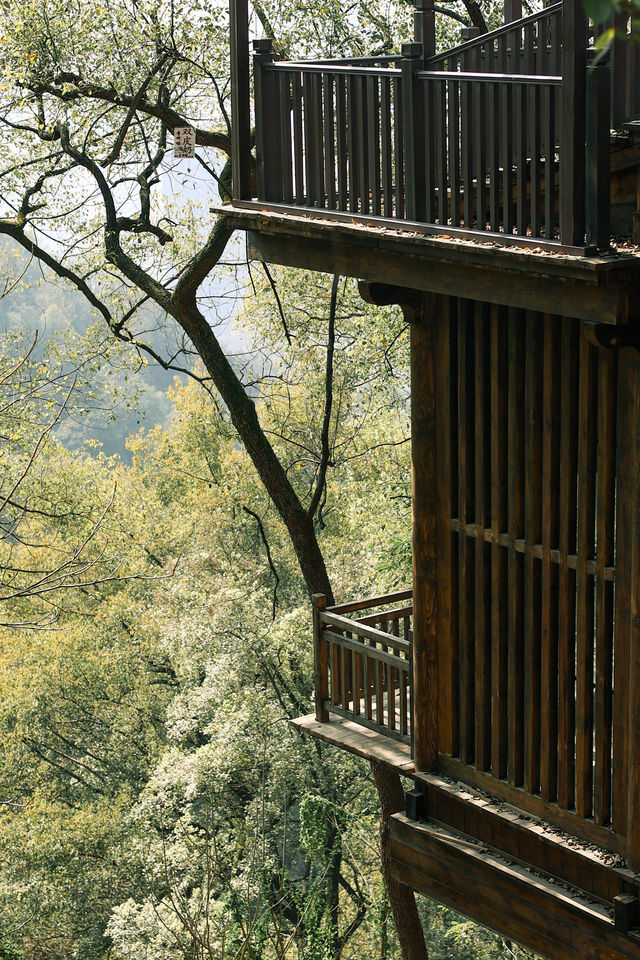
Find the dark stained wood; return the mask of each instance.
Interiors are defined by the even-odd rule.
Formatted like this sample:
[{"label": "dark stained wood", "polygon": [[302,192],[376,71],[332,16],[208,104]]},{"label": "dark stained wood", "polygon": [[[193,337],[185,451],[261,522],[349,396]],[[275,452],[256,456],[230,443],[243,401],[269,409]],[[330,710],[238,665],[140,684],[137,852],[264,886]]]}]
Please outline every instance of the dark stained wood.
[{"label": "dark stained wood", "polygon": [[586,571],[586,561],[594,556],[595,522],[595,491],[596,449],[594,425],[597,421],[596,390],[597,372],[595,348],[582,336],[580,342],[578,453],[578,532],[577,545],[578,567],[576,573],[577,590],[576,639],[576,813],[582,817],[590,817],[592,812],[593,766],[593,730],[594,588],[593,577]]},{"label": "dark stained wood", "polygon": [[509,719],[508,776],[510,784],[517,786],[522,783],[524,771],[524,700],[523,601],[524,597],[523,560],[516,554],[515,540],[524,534],[524,379],[521,372],[525,369],[525,339],[523,334],[524,318],[520,312],[510,310],[508,317],[508,463],[507,468],[508,502],[508,712]]},{"label": "dark stained wood", "polygon": [[306,196],[304,174],[304,151],[302,117],[302,78],[300,73],[297,71],[292,74],[293,131],[294,168],[295,178],[295,199],[297,204],[304,204]]},{"label": "dark stained wood", "polygon": [[402,134],[405,171],[406,215],[408,219],[425,220],[426,203],[424,173],[425,130],[424,123],[424,84],[415,79],[415,71],[420,64],[423,56],[421,44],[403,44],[402,77],[403,94],[402,107]]},{"label": "dark stained wood", "polygon": [[474,759],[475,737],[475,628],[474,591],[475,587],[474,568],[475,552],[472,540],[465,536],[466,519],[472,520],[474,512],[474,439],[475,433],[474,410],[474,331],[472,305],[465,301],[458,301],[458,369],[457,373],[458,389],[458,420],[457,429],[458,451],[458,516],[460,527],[460,535],[458,541],[458,620],[459,654],[460,718],[460,757],[464,763],[472,763]]},{"label": "dark stained wood", "polygon": [[333,78],[327,74],[322,79],[323,121],[324,145],[324,178],[326,193],[326,206],[331,209],[336,208],[336,170],[335,147],[335,118],[334,87]]},{"label": "dark stained wood", "polygon": [[508,678],[507,615],[509,605],[507,551],[498,541],[499,535],[508,528],[507,429],[507,391],[508,375],[507,352],[507,312],[493,305],[490,320],[490,406],[491,428],[490,450],[491,462],[491,527],[493,536],[491,546],[491,767],[494,777],[506,778],[508,734],[507,703]]},{"label": "dark stained wood", "polygon": [[631,457],[624,469],[629,472],[628,479],[633,504],[631,530],[630,551],[626,558],[630,564],[630,621],[631,629],[629,642],[629,734],[628,805],[628,832],[629,836],[628,855],[629,866],[636,871],[640,871],[640,831],[637,826],[640,821],[640,366],[637,352],[633,351],[631,356],[625,356],[625,371],[629,422],[631,429],[630,441],[625,453]]},{"label": "dark stained wood", "polygon": [[559,550],[561,559],[559,571],[558,599],[558,804],[565,809],[571,809],[574,803],[575,765],[575,627],[576,592],[575,575],[568,565],[567,558],[576,552],[577,484],[577,442],[578,424],[577,379],[580,327],[577,321],[562,324],[560,399],[560,445],[562,456],[559,484]]},{"label": "dark stained wood", "polygon": [[562,15],[562,74],[563,78],[561,114],[564,118],[572,117],[572,122],[564,122],[562,126],[560,148],[560,229],[562,241],[566,243],[582,242],[585,231],[585,149],[586,127],[586,71],[587,23],[581,0],[563,0]]},{"label": "dark stained wood", "polygon": [[315,717],[318,722],[326,722],[329,718],[329,712],[325,704],[329,697],[328,666],[329,662],[327,641],[322,635],[322,630],[320,622],[320,612],[326,608],[326,597],[322,594],[315,594],[312,596],[313,614],[314,656],[315,709]]},{"label": "dark stained wood", "polygon": [[380,109],[381,147],[382,210],[383,216],[391,218],[393,215],[393,136],[391,78],[381,78]]},{"label": "dark stained wood", "polygon": [[458,654],[457,555],[456,546],[457,536],[450,531],[450,519],[457,510],[457,495],[454,491],[454,477],[456,473],[456,432],[457,422],[456,405],[457,352],[456,348],[457,316],[452,300],[448,297],[441,300],[441,309],[437,318],[435,384],[438,407],[436,446],[438,455],[437,488],[438,597],[437,602],[438,636],[438,739],[440,751],[456,756],[459,750],[459,687],[458,683],[459,663]]},{"label": "dark stained wood", "polygon": [[559,537],[558,495],[560,480],[560,439],[559,422],[561,377],[560,354],[560,338],[561,328],[554,317],[545,314],[542,372],[543,384],[542,409],[543,426],[542,449],[542,563],[541,586],[541,731],[540,782],[542,798],[552,801],[557,798],[558,730],[558,566],[551,562],[551,549],[558,545]]},{"label": "dark stained wood", "polygon": [[292,97],[291,90],[291,77],[289,73],[282,72],[277,75],[277,81],[279,85],[279,100],[280,134],[282,146],[282,161],[281,170],[282,180],[281,189],[283,201],[287,203],[293,202],[294,195],[293,190],[293,173],[294,165],[292,153],[291,112]]},{"label": "dark stained wood", "polygon": [[489,203],[490,213],[489,220],[492,231],[498,232],[500,227],[500,211],[499,200],[500,178],[499,170],[500,122],[500,85],[496,82],[487,83],[488,91],[487,95],[488,103],[488,169],[490,185],[489,190]]},{"label": "dark stained wood", "polygon": [[[631,593],[636,588],[632,579],[633,538],[622,535],[617,538],[616,548],[615,627],[613,731],[612,821],[615,831],[626,834],[628,827],[628,797],[629,789],[628,774],[630,733],[629,700],[630,646],[632,633],[631,616]],[[616,471],[617,475],[616,522],[618,532],[633,530],[634,519],[635,477],[638,465],[636,458],[635,437],[637,430],[635,394],[636,390],[635,352],[630,349],[622,349],[619,354],[617,396],[617,415]],[[637,820],[630,823],[632,831]]]},{"label": "dark stained wood", "polygon": [[415,316],[411,324],[411,390],[412,468],[414,609],[413,660],[413,712],[414,719],[413,750],[416,769],[428,771],[435,765],[438,750],[437,609],[437,480],[436,457],[435,331],[443,306],[440,298],[424,296],[420,313]]},{"label": "dark stained wood", "polygon": [[[545,146],[545,193],[544,197],[545,205],[545,237],[552,240],[556,235],[555,192],[554,186],[555,182],[555,155],[556,133],[556,87],[547,87],[544,91],[544,106],[543,117],[545,124],[543,139]],[[580,236],[584,238],[584,231]]]},{"label": "dark stained wood", "polygon": [[525,399],[524,531],[525,537],[524,582],[524,787],[530,793],[537,793],[540,785],[541,687],[541,648],[541,567],[533,553],[533,545],[540,542],[542,518],[541,492],[542,474],[542,413],[541,406],[543,329],[539,316],[527,312],[526,319]]},{"label": "dark stained wood", "polygon": [[232,83],[231,88],[232,142],[232,181],[233,198],[241,200],[250,199],[252,195],[251,182],[251,167],[250,94],[248,8],[248,0],[230,0],[230,50]]},{"label": "dark stained wood", "polygon": [[513,202],[514,182],[513,176],[514,142],[513,110],[514,96],[521,87],[506,85],[501,89],[501,154],[502,176],[503,226],[505,234],[511,234],[515,225],[514,206]]},{"label": "dark stained wood", "polygon": [[475,515],[476,532],[475,549],[475,610],[474,615],[475,637],[475,749],[474,756],[476,768],[487,771],[491,765],[492,716],[491,705],[491,673],[492,665],[491,622],[491,554],[489,545],[484,541],[484,530],[490,519],[491,449],[487,426],[490,414],[490,373],[489,342],[490,330],[486,307],[478,302],[474,306],[474,367],[475,395],[474,401]]},{"label": "dark stained wood", "polygon": [[460,81],[453,79],[447,83],[447,111],[448,131],[447,142],[448,146],[447,155],[449,173],[450,211],[451,226],[458,227],[461,221],[461,183],[460,160]]},{"label": "dark stained wood", "polygon": [[378,78],[369,76],[366,80],[367,111],[368,163],[367,179],[368,185],[369,209],[375,215],[381,215],[380,151],[380,114]]},{"label": "dark stained wood", "polygon": [[[250,231],[251,254],[258,259],[360,278],[456,296],[465,296],[519,308],[535,306],[537,310],[604,323],[623,324],[636,308],[629,282],[638,266],[634,258],[617,261],[548,257],[515,253],[509,250],[455,243],[443,238],[393,234],[365,218],[370,228],[365,232],[356,217],[333,212],[336,222],[324,218],[328,212],[314,211],[313,220],[282,211],[282,207],[265,212],[264,204],[252,204],[237,210],[223,209],[230,222]],[[624,272],[618,281],[607,274],[609,267],[623,268]],[[584,271],[579,278],[578,266]]]},{"label": "dark stained wood", "polygon": [[399,814],[392,817],[390,834],[393,875],[420,891],[483,923],[487,922],[505,936],[543,953],[552,960],[600,960],[604,955],[610,960],[636,960],[640,955],[640,945],[636,940],[617,932],[607,910],[558,884],[543,879],[462,838],[429,824],[416,824]]},{"label": "dark stained wood", "polygon": [[595,698],[594,715],[594,817],[597,823],[606,824],[611,820],[611,782],[613,674],[613,636],[614,632],[613,611],[614,594],[612,583],[605,581],[604,568],[614,563],[615,458],[616,402],[616,376],[617,356],[615,351],[600,350],[599,359],[597,431],[598,435],[597,453],[596,568]]},{"label": "dark stained wood", "polygon": [[335,87],[335,94],[336,114],[335,118],[336,140],[337,186],[337,204],[339,209],[344,210],[348,209],[347,148],[347,122],[346,99],[346,84],[344,76],[337,76]]}]

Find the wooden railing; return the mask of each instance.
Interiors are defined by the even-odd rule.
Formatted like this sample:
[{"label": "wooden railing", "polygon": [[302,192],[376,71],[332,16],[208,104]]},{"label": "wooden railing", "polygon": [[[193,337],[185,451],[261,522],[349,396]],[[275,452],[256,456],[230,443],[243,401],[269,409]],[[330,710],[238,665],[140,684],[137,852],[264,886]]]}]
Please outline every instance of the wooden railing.
[{"label": "wooden railing", "polygon": [[397,59],[304,63],[273,61],[270,41],[256,41],[254,61],[257,188],[259,202],[321,210],[331,214],[404,221],[429,233],[498,235],[502,243],[560,245],[581,251],[609,246],[609,115],[611,103],[609,68],[605,61],[586,72],[587,24],[583,20],[584,48],[570,30],[571,44],[562,45],[566,1],[467,42],[425,62],[423,44],[405,44],[399,67]]},{"label": "wooden railing", "polygon": [[538,12],[484,34],[476,36],[459,45],[433,57],[429,57],[425,64],[429,70],[468,71],[498,74],[518,74],[544,76],[558,76],[561,72],[562,30],[562,2],[557,2]]},{"label": "wooden railing", "polygon": [[[412,724],[411,687],[412,665],[411,601],[412,591],[407,590],[376,598],[371,598],[325,609],[325,597],[316,594],[313,599],[315,662],[316,714],[318,721],[327,722],[331,712],[383,733],[389,737],[410,743]],[[347,616],[356,612],[360,613],[358,617]]]}]

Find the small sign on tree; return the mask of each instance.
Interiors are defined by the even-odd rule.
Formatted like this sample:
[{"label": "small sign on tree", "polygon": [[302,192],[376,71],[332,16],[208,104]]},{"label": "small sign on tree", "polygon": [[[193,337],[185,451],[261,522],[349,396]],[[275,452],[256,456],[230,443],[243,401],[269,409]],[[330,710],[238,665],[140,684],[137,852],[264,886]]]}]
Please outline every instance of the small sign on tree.
[{"label": "small sign on tree", "polygon": [[187,127],[175,127],[173,131],[174,145],[174,158],[193,158],[195,154],[196,133],[194,128]]}]

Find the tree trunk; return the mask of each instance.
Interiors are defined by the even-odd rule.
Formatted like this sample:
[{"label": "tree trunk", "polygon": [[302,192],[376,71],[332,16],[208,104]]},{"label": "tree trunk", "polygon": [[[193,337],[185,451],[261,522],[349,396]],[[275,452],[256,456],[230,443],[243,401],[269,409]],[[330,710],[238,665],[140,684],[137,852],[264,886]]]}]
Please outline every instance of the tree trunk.
[{"label": "tree trunk", "polygon": [[392,909],[401,951],[402,960],[428,960],[428,953],[413,891],[408,887],[400,883],[391,876],[389,837],[389,822],[391,815],[404,810],[404,796],[399,774],[374,760],[370,762],[381,805],[380,841],[382,868],[390,904]]}]

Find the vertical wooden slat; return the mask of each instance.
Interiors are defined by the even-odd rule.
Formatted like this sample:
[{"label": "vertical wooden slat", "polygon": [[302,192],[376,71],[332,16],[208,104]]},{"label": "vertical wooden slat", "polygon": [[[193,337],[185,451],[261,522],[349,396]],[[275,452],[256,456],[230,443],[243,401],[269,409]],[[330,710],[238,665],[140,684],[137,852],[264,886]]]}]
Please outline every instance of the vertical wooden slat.
[{"label": "vertical wooden slat", "polygon": [[593,685],[594,601],[593,578],[587,570],[587,561],[593,558],[595,526],[595,461],[596,449],[594,425],[596,421],[596,381],[595,348],[582,336],[580,342],[578,451],[578,526],[576,579],[577,583],[576,692],[576,813],[583,818],[592,815],[593,759]]},{"label": "vertical wooden slat", "polygon": [[543,800],[554,801],[557,795],[558,723],[558,565],[551,560],[551,550],[558,547],[560,445],[559,422],[561,372],[560,363],[560,339],[559,318],[545,314],[542,375],[542,525],[541,688],[541,701],[540,787]]},{"label": "vertical wooden slat", "polygon": [[447,118],[446,95],[446,82],[438,79],[428,82],[433,85],[433,94],[435,102],[435,109],[434,113],[435,127],[436,159],[435,163],[436,177],[436,182],[438,193],[438,218],[440,225],[446,226],[448,219],[448,210],[447,163],[448,159],[447,150]]},{"label": "vertical wooden slat", "polygon": [[597,457],[596,565],[596,626],[594,739],[595,743],[594,784],[594,820],[601,824],[609,823],[611,815],[611,788],[613,644],[613,583],[605,581],[605,567],[612,566],[614,559],[615,456],[616,351],[600,351],[599,358],[597,429],[598,434]]},{"label": "vertical wooden slat", "polygon": [[508,663],[507,644],[508,576],[507,551],[497,540],[507,528],[507,404],[505,395],[508,381],[507,360],[507,319],[505,310],[492,304],[490,322],[490,419],[491,505],[491,726],[491,769],[494,777],[506,777],[508,736],[507,719]]},{"label": "vertical wooden slat", "polygon": [[439,745],[441,752],[455,757],[459,750],[459,708],[457,624],[457,608],[455,582],[457,574],[456,559],[452,548],[455,535],[451,529],[451,519],[457,511],[457,497],[453,493],[457,420],[455,406],[457,363],[455,336],[456,317],[451,315],[454,301],[447,297],[442,299],[442,307],[439,312],[436,329],[436,391],[438,410],[436,444],[438,455],[437,487],[438,547],[437,569],[438,591],[438,636],[443,639],[438,645],[438,700]]},{"label": "vertical wooden slat", "polygon": [[[447,90],[448,124],[448,151],[450,198],[450,209],[451,225],[457,228],[460,224],[460,193],[461,189],[460,170],[460,107],[459,103],[460,87],[460,81],[453,79],[446,84]],[[455,64],[450,64],[449,69],[455,68]]]},{"label": "vertical wooden slat", "polygon": [[292,75],[293,123],[294,151],[295,191],[295,203],[302,206],[305,201],[304,160],[303,129],[302,119],[303,113],[302,80],[300,72],[296,70]]},{"label": "vertical wooden slat", "polygon": [[484,535],[485,527],[489,525],[486,510],[487,497],[490,487],[491,466],[486,424],[489,411],[489,378],[487,342],[489,326],[484,317],[485,307],[477,301],[474,305],[474,357],[475,475],[475,614],[475,765],[478,770],[488,770],[491,764],[491,575]]},{"label": "vertical wooden slat", "polygon": [[[464,203],[463,208],[463,225],[472,229],[474,216],[473,203],[473,179],[474,157],[473,151],[474,147],[472,110],[473,98],[474,94],[472,84],[463,80],[460,84],[461,121],[462,182]],[[466,55],[465,65],[468,70],[469,64],[469,55]]]},{"label": "vertical wooden slat", "polygon": [[635,351],[630,363],[630,383],[633,411],[631,423],[632,449],[632,461],[633,511],[630,535],[631,594],[630,601],[630,616],[631,628],[629,656],[629,714],[628,823],[628,851],[627,858],[630,868],[636,872],[640,870],[640,766],[640,365]]},{"label": "vertical wooden slat", "polygon": [[546,146],[545,167],[545,235],[547,239],[554,239],[556,232],[555,201],[555,149],[556,87],[548,85],[545,89],[545,114],[546,127],[544,138]]},{"label": "vertical wooden slat", "polygon": [[[476,181],[476,225],[478,230],[484,230],[486,223],[486,142],[485,131],[487,95],[487,85],[483,83],[472,84],[475,110],[474,129],[474,170]],[[476,46],[473,53],[472,70],[478,73],[481,67],[481,46]]]},{"label": "vertical wooden slat", "polygon": [[391,79],[383,76],[380,81],[381,85],[381,145],[382,189],[382,212],[385,217],[393,217],[393,193],[392,189],[393,175],[392,132],[391,91]]},{"label": "vertical wooden slat", "polygon": [[503,226],[505,234],[512,234],[514,225],[513,206],[513,137],[514,133],[512,120],[513,116],[513,93],[514,89],[511,84],[503,84],[501,92],[501,159],[503,171],[502,178],[503,208]]},{"label": "vertical wooden slat", "polygon": [[541,109],[541,86],[537,84],[530,89],[531,105],[530,142],[529,148],[531,160],[530,188],[531,198],[531,228],[533,237],[540,237],[541,233],[542,203],[541,180],[541,126],[542,122]]},{"label": "vertical wooden slat", "polygon": [[576,588],[575,573],[568,565],[567,557],[576,553],[577,483],[578,377],[579,322],[564,319],[562,326],[560,396],[560,442],[562,454],[562,467],[559,480],[559,563],[558,604],[558,689],[559,693],[558,738],[558,804],[563,809],[571,809],[574,803],[575,751],[575,632]]},{"label": "vertical wooden slat", "polygon": [[323,75],[322,80],[323,110],[324,144],[324,180],[326,195],[326,204],[329,209],[336,209],[336,172],[335,149],[335,115],[334,92],[334,78],[328,73]]},{"label": "vertical wooden slat", "polygon": [[540,564],[534,555],[534,546],[540,543],[542,518],[541,501],[542,422],[541,413],[542,350],[543,328],[539,315],[526,313],[525,411],[525,491],[524,514],[525,533],[524,632],[524,703],[525,715],[524,738],[524,789],[531,793],[538,792],[540,785],[540,709],[541,573]]},{"label": "vertical wooden slat", "polygon": [[510,783],[517,786],[522,783],[524,764],[524,716],[523,605],[524,593],[522,556],[517,552],[515,542],[524,533],[524,379],[522,374],[525,364],[525,342],[523,334],[523,313],[510,308],[508,318],[508,549],[508,713],[510,726],[508,750],[508,778]]},{"label": "vertical wooden slat", "polygon": [[337,205],[339,210],[347,211],[348,193],[347,160],[347,122],[345,77],[339,74],[336,79],[335,91],[336,105],[335,115],[336,137],[337,189]]},{"label": "vertical wooden slat", "polygon": [[292,117],[291,74],[287,71],[281,71],[279,75],[280,109],[280,134],[282,145],[282,198],[284,203],[293,203],[293,167],[291,123]]},{"label": "vertical wooden slat", "polygon": [[499,193],[500,185],[499,160],[500,130],[499,102],[500,98],[500,84],[496,82],[489,82],[488,87],[488,165],[490,182],[489,189],[490,223],[492,231],[499,232],[500,218]]},{"label": "vertical wooden slat", "polygon": [[394,78],[393,82],[394,118],[394,152],[395,216],[400,219],[404,218],[405,212],[405,190],[403,128],[403,115],[402,90],[400,78]]},{"label": "vertical wooden slat", "polygon": [[466,534],[466,521],[473,517],[473,486],[474,430],[473,405],[473,317],[469,302],[459,301],[458,345],[458,514],[460,527],[458,560],[459,564],[459,626],[460,648],[459,656],[460,678],[460,757],[463,762],[471,763],[474,759],[474,745],[475,655],[474,644],[475,627],[474,604],[474,549]]},{"label": "vertical wooden slat", "polygon": [[368,179],[369,150],[368,121],[368,111],[366,89],[366,77],[357,77],[355,83],[356,94],[355,99],[356,109],[355,113],[356,119],[356,134],[358,142],[358,176],[360,200],[359,207],[361,213],[368,213],[370,209]]},{"label": "vertical wooden slat", "polygon": [[378,77],[367,76],[365,81],[366,87],[367,110],[366,121],[366,132],[368,143],[368,165],[367,174],[369,210],[374,215],[380,215],[381,206],[380,201],[380,131]]},{"label": "vertical wooden slat", "polygon": [[359,152],[360,154],[360,144],[358,139],[357,100],[357,94],[358,78],[349,75],[347,79],[347,144],[348,166],[349,196],[349,211],[358,212],[359,198],[361,190]]},{"label": "vertical wooden slat", "polygon": [[428,771],[436,765],[438,752],[438,713],[437,554],[437,502],[436,433],[437,414],[435,384],[435,328],[442,306],[442,298],[423,293],[420,311],[414,311],[411,326],[411,431],[413,516],[412,521],[414,635],[413,644],[414,761],[417,770]]},{"label": "vertical wooden slat", "polygon": [[515,89],[515,154],[516,176],[516,222],[518,235],[525,236],[528,222],[527,187],[527,88],[525,84],[519,84]]}]

